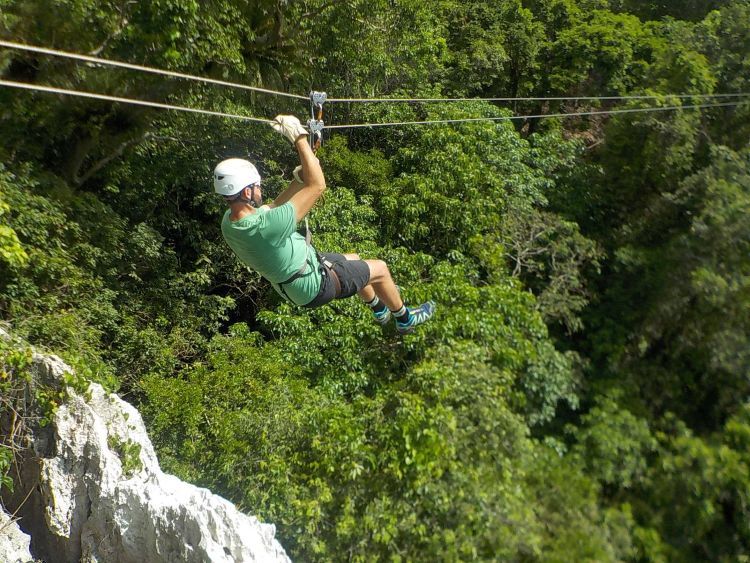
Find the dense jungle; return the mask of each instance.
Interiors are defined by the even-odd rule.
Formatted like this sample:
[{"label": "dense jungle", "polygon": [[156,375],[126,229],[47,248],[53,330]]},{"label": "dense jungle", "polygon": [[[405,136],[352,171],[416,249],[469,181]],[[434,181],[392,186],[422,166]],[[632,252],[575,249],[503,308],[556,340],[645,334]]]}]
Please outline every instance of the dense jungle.
[{"label": "dense jungle", "polygon": [[[290,145],[266,124],[0,87],[0,321],[33,345],[61,355],[78,373],[119,393],[142,412],[165,470],[220,494],[277,527],[278,538],[295,561],[749,561],[750,541],[750,98],[705,96],[750,93],[750,1],[746,0],[97,0],[0,0],[0,39],[305,95],[314,89],[334,98],[516,98],[504,101],[325,103],[325,125],[488,118],[474,121],[324,131],[320,157],[328,191],[309,216],[317,247],[387,260],[408,303],[437,302],[436,318],[405,338],[376,325],[361,300],[347,299],[313,310],[292,307],[234,256],[220,235],[225,202],[212,192],[212,169],[223,158],[242,157],[257,163],[268,198],[285,188],[298,161]],[[0,79],[265,118],[284,113],[308,119],[311,105],[302,100],[0,48]],[[10,453],[0,447],[1,486],[13,486]],[[572,117],[503,119],[497,118],[583,112]]]}]

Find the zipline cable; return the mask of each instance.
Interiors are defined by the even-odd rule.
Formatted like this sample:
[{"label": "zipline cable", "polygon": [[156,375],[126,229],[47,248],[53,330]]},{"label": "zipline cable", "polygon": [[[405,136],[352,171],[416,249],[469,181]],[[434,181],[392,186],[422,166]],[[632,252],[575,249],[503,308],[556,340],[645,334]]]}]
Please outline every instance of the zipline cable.
[{"label": "zipline cable", "polygon": [[54,87],[0,80],[0,86],[51,93],[115,102],[170,110],[183,111],[220,117],[230,118],[267,124],[271,124],[271,120],[260,118],[201,109],[167,104],[136,99],[118,97],[101,94],[63,89]]},{"label": "zipline cable", "polygon": [[[681,99],[694,98],[729,98],[750,96],[750,93],[720,93],[718,94],[671,94],[649,95],[613,96],[580,96],[558,97],[510,97],[436,98],[328,98],[327,102],[378,103],[409,103],[413,102],[426,103],[431,103],[485,101],[506,102],[521,101],[577,101],[658,99],[664,97],[673,97]],[[308,101],[310,97],[301,95],[283,92],[203,77],[111,60],[85,55],[8,41],[0,40],[0,47],[4,47],[82,61],[97,64],[106,65],[172,77],[185,79],[268,94]]]},{"label": "zipline cable", "polygon": [[627,109],[563,113],[528,115],[493,117],[470,118],[401,122],[392,122],[336,125],[325,125],[326,129],[366,128],[395,126],[414,125],[443,124],[488,121],[504,121],[559,117],[563,118],[568,117],[602,115],[660,111],[736,106],[741,105],[747,101],[723,103],[644,108],[631,108]]},{"label": "zipline cable", "polygon": [[398,103],[461,102],[483,101],[498,102],[533,101],[588,101],[603,100],[607,101],[656,99],[672,97],[680,99],[699,98],[733,98],[750,96],[750,93],[691,94],[671,94],[616,96],[575,96],[553,97],[493,97],[483,98],[479,97],[469,98],[328,98],[328,102],[378,103],[390,102]]},{"label": "zipline cable", "polygon": [[[738,106],[746,101],[706,104],[643,108],[633,108],[596,111],[529,115],[450,119],[417,121],[330,125],[325,125],[325,129],[338,129],[367,128],[412,125],[419,125],[461,123],[487,121],[506,121],[558,117],[563,118],[570,117],[648,112]],[[269,124],[271,120],[267,119],[174,105],[129,98],[118,97],[95,93],[71,90],[54,87],[0,80],[0,86],[80,97],[170,110],[181,111]]]},{"label": "zipline cable", "polygon": [[83,61],[97,64],[106,65],[177,78],[185,79],[229,87],[243,89],[251,91],[303,100],[307,101],[309,97],[305,96],[277,91],[241,84],[165,70],[95,57],[12,42],[0,39],[0,47],[4,47]]}]

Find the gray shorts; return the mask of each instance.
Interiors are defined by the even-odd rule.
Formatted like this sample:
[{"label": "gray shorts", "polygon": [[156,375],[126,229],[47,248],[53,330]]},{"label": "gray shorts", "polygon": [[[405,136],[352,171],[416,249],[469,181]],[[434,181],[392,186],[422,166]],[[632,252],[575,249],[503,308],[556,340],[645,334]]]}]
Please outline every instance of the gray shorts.
[{"label": "gray shorts", "polygon": [[336,253],[319,253],[322,257],[333,264],[333,269],[338,276],[341,286],[341,294],[336,298],[335,293],[335,283],[323,268],[321,275],[321,286],[318,294],[311,302],[305,305],[306,308],[315,308],[326,304],[337,298],[341,299],[350,297],[368,285],[370,277],[369,265],[364,260],[347,260],[344,255]]}]

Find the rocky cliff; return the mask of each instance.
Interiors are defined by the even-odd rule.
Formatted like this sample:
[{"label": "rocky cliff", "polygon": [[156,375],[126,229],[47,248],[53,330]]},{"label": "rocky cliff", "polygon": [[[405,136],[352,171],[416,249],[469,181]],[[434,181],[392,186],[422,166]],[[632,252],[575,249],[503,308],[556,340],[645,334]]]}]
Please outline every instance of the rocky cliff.
[{"label": "rocky cliff", "polygon": [[[239,511],[228,500],[162,472],[141,418],[136,409],[97,384],[89,384],[87,390],[67,391],[67,396],[45,426],[29,425],[26,446],[16,454],[18,467],[11,472],[15,482],[15,492],[3,491],[4,510],[0,510],[0,562],[46,561],[50,563],[75,562],[199,562],[290,561],[275,537],[275,528]],[[30,365],[31,379],[25,383],[24,400],[30,405],[38,395],[38,388],[62,388],[64,374],[73,371],[57,357],[33,354]],[[2,416],[0,427],[6,438],[13,431],[12,417]],[[9,337],[0,330],[0,337]]]}]

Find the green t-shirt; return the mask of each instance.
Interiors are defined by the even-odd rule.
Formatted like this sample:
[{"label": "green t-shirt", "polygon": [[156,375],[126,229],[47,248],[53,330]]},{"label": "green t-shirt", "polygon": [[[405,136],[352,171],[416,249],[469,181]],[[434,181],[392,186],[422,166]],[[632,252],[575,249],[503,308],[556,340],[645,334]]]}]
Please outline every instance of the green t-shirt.
[{"label": "green t-shirt", "polygon": [[234,252],[243,263],[259,273],[271,283],[276,291],[283,296],[278,284],[290,278],[299,271],[305,261],[309,261],[305,274],[282,287],[293,302],[299,305],[305,305],[314,299],[319,292],[321,281],[317,256],[314,250],[308,247],[303,236],[296,232],[295,209],[290,201],[278,207],[273,209],[261,208],[237,221],[230,221],[230,209],[225,213],[221,226],[223,236]]}]

